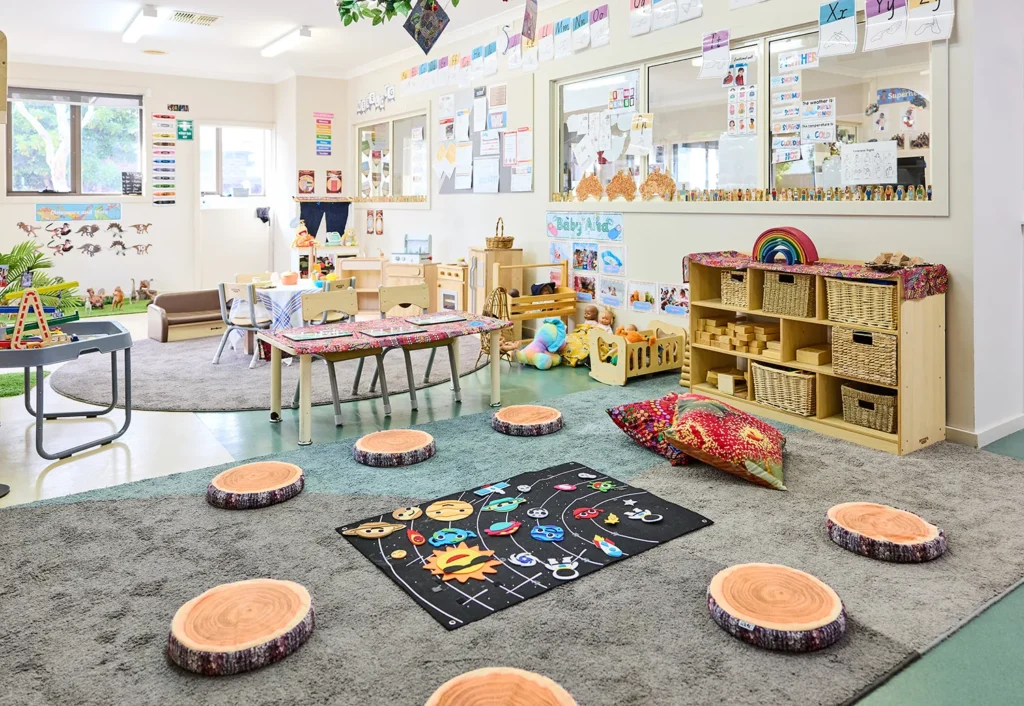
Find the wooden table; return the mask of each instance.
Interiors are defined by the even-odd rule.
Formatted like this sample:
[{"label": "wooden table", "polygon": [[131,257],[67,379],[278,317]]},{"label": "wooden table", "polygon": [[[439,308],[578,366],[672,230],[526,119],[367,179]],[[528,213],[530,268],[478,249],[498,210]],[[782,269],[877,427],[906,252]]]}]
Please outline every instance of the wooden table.
[{"label": "wooden table", "polygon": [[[378,337],[366,335],[360,331],[413,326],[401,317],[346,323],[341,323],[259,332],[257,337],[271,345],[272,388],[270,421],[278,424],[281,420],[281,386],[282,352],[298,357],[300,362],[299,421],[299,446],[311,445],[311,366],[313,356],[356,351],[376,352],[382,349],[433,342],[442,342],[463,336],[479,334],[490,336],[490,357],[491,407],[500,407],[500,330],[512,327],[512,322],[488,317],[476,316],[463,312],[444,312],[444,315],[457,315],[467,317],[464,321],[418,327],[426,329],[423,333]],[[304,341],[295,341],[284,335],[317,331],[323,328],[353,332],[353,336]]]}]

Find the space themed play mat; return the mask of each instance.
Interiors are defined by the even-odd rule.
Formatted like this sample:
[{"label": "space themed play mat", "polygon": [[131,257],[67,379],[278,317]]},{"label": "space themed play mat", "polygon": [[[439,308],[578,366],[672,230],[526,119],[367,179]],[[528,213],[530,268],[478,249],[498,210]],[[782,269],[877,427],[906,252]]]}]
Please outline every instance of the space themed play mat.
[{"label": "space themed play mat", "polygon": [[570,462],[457,493],[415,506],[397,508],[336,528],[341,534],[445,628],[453,630],[688,533],[713,524],[707,518],[578,463]]}]

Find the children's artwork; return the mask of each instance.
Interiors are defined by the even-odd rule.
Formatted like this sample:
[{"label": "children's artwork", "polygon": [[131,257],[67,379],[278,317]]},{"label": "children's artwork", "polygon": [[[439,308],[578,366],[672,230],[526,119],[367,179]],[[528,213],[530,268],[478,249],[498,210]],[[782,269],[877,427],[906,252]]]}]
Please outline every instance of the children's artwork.
[{"label": "children's artwork", "polygon": [[630,310],[639,312],[650,313],[656,311],[658,306],[657,299],[658,287],[656,283],[652,282],[636,281],[630,280],[627,287],[628,301],[628,306]]},{"label": "children's artwork", "polygon": [[654,117],[652,113],[637,113],[632,116],[630,136],[629,144],[626,151],[629,154],[639,156],[651,155],[653,147],[653,127]]},{"label": "children's artwork", "polygon": [[821,4],[819,12],[819,40],[818,57],[845,55],[855,53],[857,46],[857,25],[855,0],[829,0]]},{"label": "children's artwork", "polygon": [[677,23],[677,7],[676,0],[652,0],[652,29],[656,31],[662,29],[672,26]]},{"label": "children's artwork", "polygon": [[629,32],[630,36],[637,36],[650,32],[652,27],[652,0],[630,0],[630,19]]},{"label": "children's artwork", "polygon": [[539,28],[538,51],[538,57],[540,62],[553,60],[555,58],[554,39],[554,23],[547,23]]},{"label": "children's artwork", "polygon": [[599,277],[599,291],[598,300],[600,304],[610,307],[622,308],[625,304],[626,284],[626,280],[604,277]]},{"label": "children's artwork", "polygon": [[689,316],[690,310],[689,285],[682,284],[659,284],[659,294],[660,312],[669,315]]},{"label": "children's artwork", "polygon": [[526,0],[524,15],[522,26],[522,36],[532,41],[536,40],[536,26],[538,14],[538,4],[537,0]]},{"label": "children's artwork", "polygon": [[715,32],[710,32],[703,35],[702,48],[702,61],[699,74],[699,79],[723,78],[727,75],[730,62],[730,30],[720,30]]},{"label": "children's artwork", "polygon": [[[451,631],[583,577],[712,524],[709,519],[645,491],[601,474],[601,486],[581,485],[576,492],[556,492],[553,486],[576,478],[581,471],[597,477],[599,472],[574,461],[557,466],[502,479],[507,488],[533,488],[533,494],[523,493],[515,499],[526,501],[493,519],[467,503],[458,503],[472,510],[472,516],[435,518],[433,512],[409,521],[406,531],[366,539],[351,530],[371,523],[379,524],[386,515],[379,514],[338,527],[337,532],[380,570],[379,581],[387,577],[444,628]],[[583,519],[573,518],[587,492],[596,495],[588,502],[623,513],[634,509],[650,518],[661,517],[661,521],[634,522],[617,534]],[[438,531],[457,530],[466,537],[464,542],[436,547],[408,542],[408,533],[431,538]],[[496,532],[484,535],[494,519],[524,527],[515,534]],[[452,504],[465,496],[472,497],[476,487],[438,499],[433,505]],[[414,560],[392,560],[392,552],[411,550]],[[540,507],[542,499],[530,499],[540,491],[552,496]],[[495,586],[515,587],[508,592],[497,590]],[[546,517],[542,525],[533,521],[537,516]]]},{"label": "children's artwork", "polygon": [[410,12],[404,25],[405,29],[427,56],[438,40],[449,22],[449,18],[441,5],[421,0]]},{"label": "children's artwork", "polygon": [[954,0],[909,0],[909,17],[907,43],[917,43],[944,40],[950,38],[955,16]]},{"label": "children's artwork", "polygon": [[702,16],[703,10],[703,0],[677,0],[677,22],[680,23],[696,19]]},{"label": "children's artwork", "polygon": [[796,71],[804,69],[817,68],[819,64],[817,48],[797,50],[780,54],[778,58],[778,68],[780,73],[784,73]]},{"label": "children's artwork", "polygon": [[547,212],[546,216],[548,237],[557,238],[571,238],[602,241],[623,241],[623,215],[619,213],[567,213]]},{"label": "children's artwork", "polygon": [[589,10],[585,10],[574,17],[572,21],[572,36],[571,40],[572,46],[572,52],[580,52],[590,47],[590,29],[589,22],[591,14]]},{"label": "children's artwork", "polygon": [[327,170],[326,175],[326,192],[329,194],[341,194],[343,185],[342,174],[341,170]]},{"label": "children's artwork", "polygon": [[873,128],[874,132],[884,135],[891,132],[890,119],[885,110],[880,110],[875,117],[873,124]]},{"label": "children's artwork", "polygon": [[598,264],[600,273],[605,275],[626,276],[626,250],[625,246],[619,245],[600,245],[598,249]]},{"label": "children's artwork", "polygon": [[297,187],[299,194],[313,194],[315,191],[315,172],[312,170],[298,170]]},{"label": "children's artwork", "polygon": [[549,256],[552,263],[560,263],[566,261],[572,262],[572,244],[568,242],[553,240],[549,246]]},{"label": "children's artwork", "polygon": [[598,7],[591,11],[589,23],[590,25],[590,44],[591,48],[596,48],[604,46],[608,44],[610,40],[610,33],[609,10],[608,5],[606,4]]},{"label": "children's artwork", "polygon": [[866,20],[863,50],[865,52],[903,45],[907,39],[907,23],[908,17],[907,0],[865,0]]},{"label": "children's artwork", "polygon": [[594,242],[572,242],[572,269],[593,272],[598,271],[598,245]]},{"label": "children's artwork", "polygon": [[842,185],[847,186],[896,183],[898,177],[897,168],[897,144],[894,140],[841,145],[841,165]]},{"label": "children's artwork", "polygon": [[35,218],[36,222],[75,221],[99,221],[120,220],[122,216],[122,205],[118,203],[76,204],[37,204],[35,208]]},{"label": "children's artwork", "polygon": [[590,302],[596,298],[596,277],[576,274],[572,274],[573,282],[573,288],[577,293],[577,301]]}]

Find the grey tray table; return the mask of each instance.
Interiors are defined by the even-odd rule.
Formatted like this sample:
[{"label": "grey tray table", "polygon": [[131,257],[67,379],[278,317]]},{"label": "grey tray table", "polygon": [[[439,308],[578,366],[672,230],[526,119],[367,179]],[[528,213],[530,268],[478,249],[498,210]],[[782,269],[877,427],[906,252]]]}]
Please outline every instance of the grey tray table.
[{"label": "grey tray table", "polygon": [[[130,334],[121,324],[111,321],[84,320],[61,325],[60,329],[67,334],[74,334],[80,337],[79,341],[32,350],[0,350],[0,368],[23,368],[25,379],[25,409],[36,418],[36,450],[42,458],[50,460],[64,459],[84,450],[108,444],[125,434],[131,422],[131,369],[130,350],[133,342]],[[78,412],[44,413],[44,389],[43,366],[71,361],[90,353],[110,353],[113,395],[110,405],[102,410],[87,410]],[[117,351],[123,351],[125,371],[125,417],[123,426],[114,434],[55,453],[48,453],[44,448],[44,421],[49,420],[78,417],[93,418],[107,414],[115,408],[118,398],[118,380]],[[36,404],[33,410],[31,398],[30,374],[35,369],[37,384],[35,388]]]}]

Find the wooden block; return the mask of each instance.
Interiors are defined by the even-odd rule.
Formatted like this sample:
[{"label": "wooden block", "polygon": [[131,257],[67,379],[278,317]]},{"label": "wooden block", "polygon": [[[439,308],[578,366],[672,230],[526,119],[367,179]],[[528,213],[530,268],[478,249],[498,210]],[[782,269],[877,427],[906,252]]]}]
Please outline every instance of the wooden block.
[{"label": "wooden block", "polygon": [[713,337],[715,340],[720,342],[727,341],[731,342],[732,340],[730,334],[719,334]]},{"label": "wooden block", "polygon": [[753,332],[745,333],[737,331],[734,338],[744,343],[754,341],[756,340],[756,336]]},{"label": "wooden block", "polygon": [[781,361],[781,350],[765,350],[760,354],[765,358],[782,362]]},{"label": "wooden block", "polygon": [[702,345],[708,345],[708,346],[712,344],[712,338],[710,333],[704,332],[699,332],[699,343]]},{"label": "wooden block", "polygon": [[719,316],[702,318],[702,322],[713,327],[725,326],[728,322],[734,319],[730,316],[723,315]]},{"label": "wooden block", "polygon": [[780,334],[776,332],[775,333],[755,334],[755,340],[762,341],[760,342],[776,341],[780,340]]},{"label": "wooden block", "polygon": [[825,365],[831,362],[831,348],[824,345],[812,346],[801,348],[796,350],[796,358],[798,362],[813,365]]},{"label": "wooden block", "polygon": [[734,349],[732,343],[727,340],[725,341],[721,341],[717,342],[716,346],[721,350],[730,351]]},{"label": "wooden block", "polygon": [[766,342],[766,349],[773,351],[781,351],[781,342],[776,340],[771,340]]},{"label": "wooden block", "polygon": [[746,353],[748,352],[748,348],[744,345],[740,344],[741,345],[734,345],[734,349],[738,352]]},{"label": "wooden block", "polygon": [[717,326],[715,327],[710,327],[706,328],[706,332],[716,335],[724,335],[728,333],[728,329],[723,326]]},{"label": "wooden block", "polygon": [[755,328],[753,324],[740,323],[735,326],[735,332],[738,334],[752,334],[756,333]]},{"label": "wooden block", "polygon": [[766,348],[766,343],[759,341],[750,341],[747,345],[749,351],[759,353]]},{"label": "wooden block", "polygon": [[723,392],[727,394],[735,395],[746,392],[746,383],[745,379],[742,375],[724,374],[718,376],[717,384],[719,391]]},{"label": "wooden block", "polygon": [[720,368],[716,368],[708,370],[706,378],[708,383],[717,386],[719,375],[725,374],[726,375],[734,375],[737,373],[743,374],[735,368],[727,368],[724,367]]},{"label": "wooden block", "polygon": [[754,333],[759,334],[778,333],[780,330],[780,326],[777,324],[754,324]]}]

